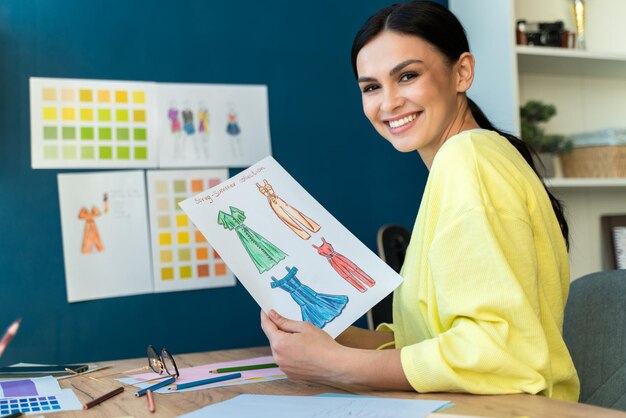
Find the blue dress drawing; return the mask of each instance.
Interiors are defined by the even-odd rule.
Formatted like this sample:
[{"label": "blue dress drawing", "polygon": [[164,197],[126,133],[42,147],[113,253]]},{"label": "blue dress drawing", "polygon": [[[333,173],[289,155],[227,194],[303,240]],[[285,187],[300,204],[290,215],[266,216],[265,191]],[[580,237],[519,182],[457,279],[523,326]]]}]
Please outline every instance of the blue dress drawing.
[{"label": "blue dress drawing", "polygon": [[271,288],[279,287],[289,293],[294,300],[301,308],[302,320],[309,322],[320,328],[322,328],[341,314],[349,300],[348,296],[342,295],[332,295],[317,293],[307,286],[302,284],[296,276],[298,270],[297,267],[286,267],[287,273],[283,278],[279,280],[272,276]]},{"label": "blue dress drawing", "polygon": [[245,221],[246,217],[243,211],[235,207],[230,206],[230,215],[220,210],[218,214],[217,223],[226,229],[235,230],[242,244],[260,273],[262,273],[272,268],[280,261],[286,257],[285,253],[262,236],[246,226],[243,222]]}]

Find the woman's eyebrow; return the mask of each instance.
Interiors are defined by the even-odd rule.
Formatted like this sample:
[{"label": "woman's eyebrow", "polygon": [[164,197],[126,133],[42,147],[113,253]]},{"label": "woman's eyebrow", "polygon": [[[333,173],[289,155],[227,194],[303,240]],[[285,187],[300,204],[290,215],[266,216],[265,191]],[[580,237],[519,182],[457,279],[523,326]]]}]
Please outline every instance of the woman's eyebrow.
[{"label": "woman's eyebrow", "polygon": [[404,68],[409,65],[415,63],[423,63],[423,61],[422,60],[414,59],[410,59],[404,61],[400,63],[390,70],[389,75],[393,76],[399,72]]}]

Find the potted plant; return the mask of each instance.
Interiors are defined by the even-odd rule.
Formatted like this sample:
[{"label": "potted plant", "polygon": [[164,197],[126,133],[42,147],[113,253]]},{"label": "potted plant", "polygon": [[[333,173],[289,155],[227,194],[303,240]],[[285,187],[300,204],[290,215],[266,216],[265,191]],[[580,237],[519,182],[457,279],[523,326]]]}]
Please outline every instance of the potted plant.
[{"label": "potted plant", "polygon": [[563,154],[571,152],[573,148],[571,140],[566,139],[564,135],[552,134],[546,134],[541,125],[553,117],[556,113],[556,109],[554,105],[548,104],[535,100],[530,100],[525,105],[520,108],[521,124],[521,134],[522,140],[528,144],[538,153],[534,156],[536,168],[543,177],[554,177],[555,173],[554,161],[559,154]]}]

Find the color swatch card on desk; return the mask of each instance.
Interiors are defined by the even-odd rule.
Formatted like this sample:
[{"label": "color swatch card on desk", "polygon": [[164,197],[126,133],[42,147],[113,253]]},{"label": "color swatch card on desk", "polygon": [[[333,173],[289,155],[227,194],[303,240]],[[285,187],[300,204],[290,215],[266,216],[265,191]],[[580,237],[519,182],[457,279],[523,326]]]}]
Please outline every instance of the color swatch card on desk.
[{"label": "color swatch card on desk", "polygon": [[152,289],[147,212],[144,176],[142,171],[112,171],[58,175],[58,182],[68,302],[73,302],[119,296],[151,293]]},{"label": "color swatch card on desk", "polygon": [[271,157],[267,157],[246,170],[222,183],[179,203],[185,212],[221,256],[264,311],[274,309],[286,317],[310,322],[335,337],[365,313],[401,283],[402,278],[343,226],[310,195]]},{"label": "color swatch card on desk", "polygon": [[228,171],[224,169],[212,170],[156,170],[147,172],[147,176],[150,216],[154,286],[155,292],[175,291],[232,286],[236,284],[234,276],[219,255],[209,244],[204,236],[193,224],[179,206],[179,202],[220,183],[228,177]]},{"label": "color swatch card on desk", "polygon": [[31,155],[33,168],[127,168],[156,167],[157,161],[155,126],[155,83],[140,82],[49,78],[30,78],[31,129]]}]

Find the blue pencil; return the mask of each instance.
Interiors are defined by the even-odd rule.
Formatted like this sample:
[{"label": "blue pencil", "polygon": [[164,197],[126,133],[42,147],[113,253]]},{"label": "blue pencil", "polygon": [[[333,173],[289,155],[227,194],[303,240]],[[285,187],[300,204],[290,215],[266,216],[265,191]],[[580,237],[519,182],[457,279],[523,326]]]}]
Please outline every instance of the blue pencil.
[{"label": "blue pencil", "polygon": [[176,381],[176,377],[171,377],[161,382],[156,384],[140,390],[135,393],[135,396],[138,397],[145,395],[148,390],[149,390],[153,392]]},{"label": "blue pencil", "polygon": [[192,387],[213,383],[240,378],[242,373],[232,373],[234,374],[225,375],[207,379],[190,382],[176,385],[173,385],[170,390],[180,390]]}]

